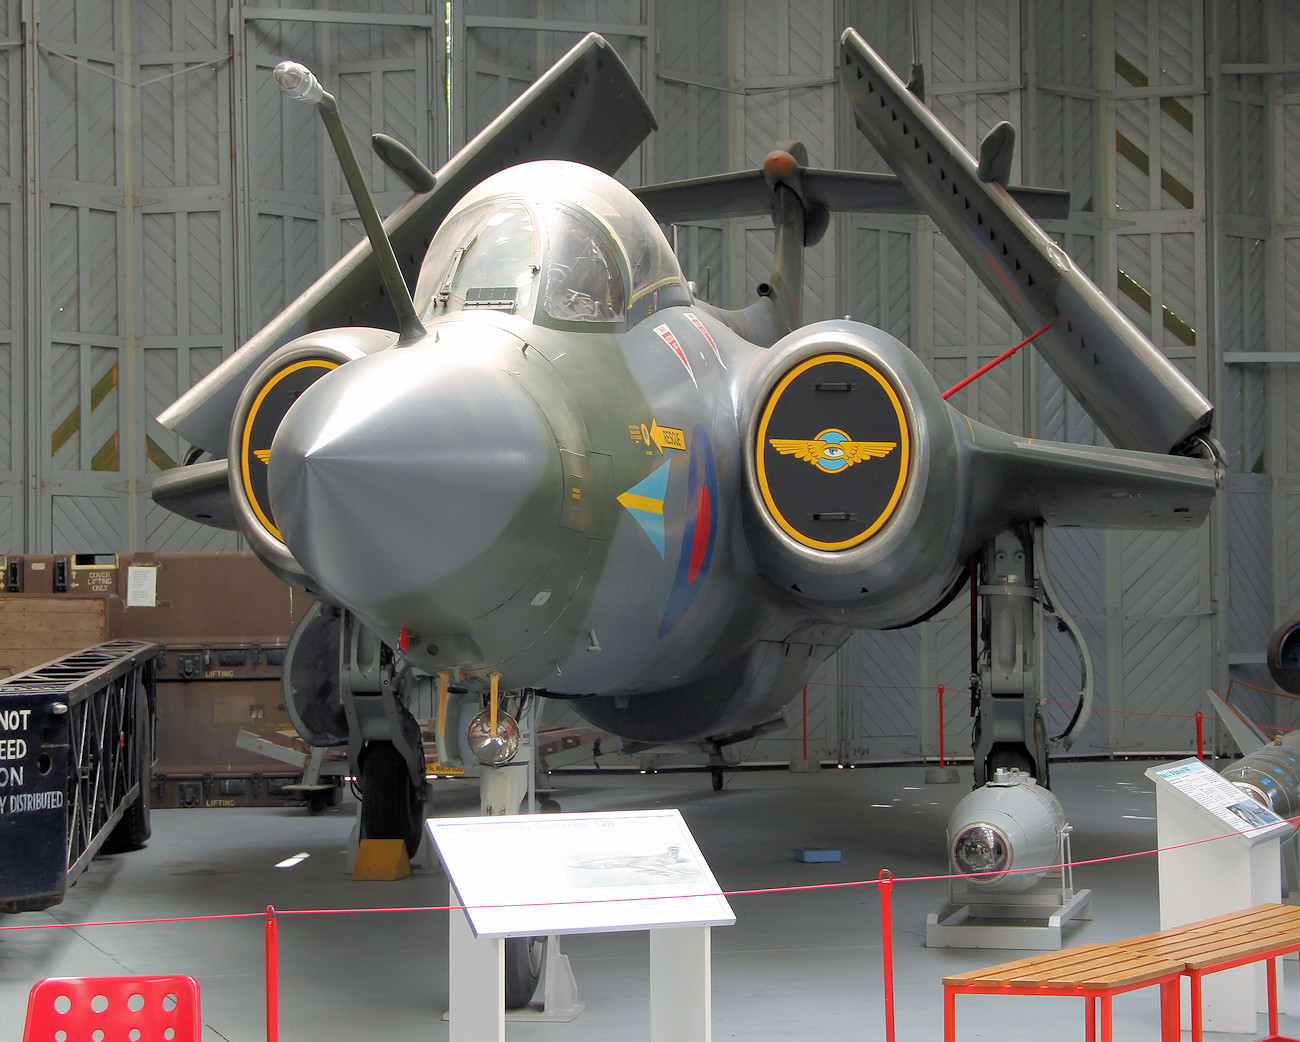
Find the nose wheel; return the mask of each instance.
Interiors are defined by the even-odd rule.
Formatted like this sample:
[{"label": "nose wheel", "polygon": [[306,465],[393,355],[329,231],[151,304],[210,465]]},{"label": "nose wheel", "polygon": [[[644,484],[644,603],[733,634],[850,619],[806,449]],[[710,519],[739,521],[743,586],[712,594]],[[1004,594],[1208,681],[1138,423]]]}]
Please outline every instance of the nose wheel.
[{"label": "nose wheel", "polygon": [[413,857],[420,845],[425,817],[423,794],[413,783],[403,757],[391,741],[369,741],[363,753],[360,773],[362,796],[361,819],[361,837],[371,839],[403,839],[408,855]]}]

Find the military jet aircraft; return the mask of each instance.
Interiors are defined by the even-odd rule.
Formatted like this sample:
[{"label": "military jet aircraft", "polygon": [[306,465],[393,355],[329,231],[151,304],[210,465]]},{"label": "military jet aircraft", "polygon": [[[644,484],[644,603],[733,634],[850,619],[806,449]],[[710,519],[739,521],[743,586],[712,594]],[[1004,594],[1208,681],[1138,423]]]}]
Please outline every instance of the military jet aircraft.
[{"label": "military jet aircraft", "polygon": [[[287,704],[312,745],[347,745],[362,785],[365,834],[419,840],[425,757],[409,704],[420,686],[463,687],[488,706],[475,746],[493,764],[510,756],[506,698],[559,697],[600,728],[640,743],[677,742],[742,732],[788,701],[855,628],[905,627],[933,615],[973,578],[982,609],[976,781],[999,765],[1022,766],[1046,781],[1049,742],[1038,706],[1041,666],[1036,627],[1047,583],[1043,525],[1183,528],[1204,520],[1221,477],[1208,402],[1089,281],[1025,211],[1060,214],[1060,194],[1007,188],[1013,132],[1001,124],[973,158],[853,29],[841,38],[839,77],[860,128],[898,177],[811,169],[800,145],[777,147],[758,170],[630,191],[611,176],[654,124],[623,64],[599,36],[588,37],[436,175],[388,138],[376,146],[415,194],[381,225],[346,147],[340,152],[370,236],[231,358],[172,406],[160,420],[214,458],[162,474],[152,495],[179,514],[240,530],[271,569],[319,599],[295,634],[286,668]],[[802,250],[823,234],[833,209],[924,211],[945,232],[1100,426],[1112,446],[1050,443],[997,431],[957,412],[909,346],[859,320],[800,322]],[[661,224],[758,212],[773,216],[775,267],[749,307],[729,312],[702,300],[675,258]],[[331,97],[304,69],[284,66],[276,74],[285,91],[315,105],[347,146]],[[1063,743],[1080,729],[1085,701]]]}]

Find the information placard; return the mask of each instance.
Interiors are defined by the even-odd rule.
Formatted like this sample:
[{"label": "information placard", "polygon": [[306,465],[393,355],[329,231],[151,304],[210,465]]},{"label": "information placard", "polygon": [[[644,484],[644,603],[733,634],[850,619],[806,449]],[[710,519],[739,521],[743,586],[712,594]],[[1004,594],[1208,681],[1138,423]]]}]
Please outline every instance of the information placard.
[{"label": "information placard", "polygon": [[1294,826],[1254,799],[1211,768],[1195,757],[1172,764],[1148,769],[1148,776],[1167,783],[1184,796],[1213,815],[1226,826],[1248,837],[1252,842],[1277,837],[1285,838],[1292,834]]},{"label": "information placard", "polygon": [[679,812],[673,809],[590,814],[558,814],[429,819],[426,826],[478,938],[628,930],[668,926],[732,925],[736,919]]}]

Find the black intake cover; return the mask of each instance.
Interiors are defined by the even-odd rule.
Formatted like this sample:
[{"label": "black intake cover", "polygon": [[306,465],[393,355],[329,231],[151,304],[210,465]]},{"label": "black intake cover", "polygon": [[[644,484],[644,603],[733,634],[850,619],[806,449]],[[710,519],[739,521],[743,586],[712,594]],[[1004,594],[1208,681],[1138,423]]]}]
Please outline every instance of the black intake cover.
[{"label": "black intake cover", "polygon": [[756,458],[759,490],[767,510],[781,528],[805,547],[836,552],[860,545],[883,527],[901,500],[909,472],[911,434],[899,392],[885,374],[865,360],[838,353],[825,353],[800,361],[778,383],[765,403],[757,432]]}]

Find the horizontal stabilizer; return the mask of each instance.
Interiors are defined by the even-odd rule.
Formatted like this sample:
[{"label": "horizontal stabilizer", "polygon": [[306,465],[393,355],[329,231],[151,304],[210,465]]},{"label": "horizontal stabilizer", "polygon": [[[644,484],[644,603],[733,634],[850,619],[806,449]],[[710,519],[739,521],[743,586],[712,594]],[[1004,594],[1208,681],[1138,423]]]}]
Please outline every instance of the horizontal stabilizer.
[{"label": "horizontal stabilizer", "polygon": [[958,422],[967,426],[972,447],[972,531],[995,533],[1017,523],[1040,519],[1055,526],[1172,530],[1197,528],[1206,518],[1218,486],[1219,473],[1213,462],[1102,447],[1065,444],[1010,435],[959,416]]},{"label": "horizontal stabilizer", "polygon": [[[660,223],[668,224],[725,218],[767,215],[772,208],[773,190],[761,170],[708,176],[632,189]],[[925,209],[897,177],[885,174],[809,168],[800,171],[806,206],[837,212],[907,214],[925,213]],[[1058,190],[1016,187],[1009,192],[1026,211],[1037,220],[1064,219],[1069,211],[1069,192]]]},{"label": "horizontal stabilizer", "polygon": [[[599,35],[589,34],[437,172],[432,191],[409,198],[384,223],[408,287],[413,284],[430,238],[452,207],[476,184],[505,167],[539,159],[568,159],[614,173],[657,125],[637,85],[613,48]],[[397,329],[395,316],[382,287],[377,263],[368,242],[361,242],[215,370],[187,392],[158,418],[165,426],[214,455],[225,455],[230,419],[246,379],[274,348],[309,331],[342,326],[371,325]]]},{"label": "horizontal stabilizer", "polygon": [[975,159],[852,28],[843,35],[841,81],[848,93],[857,125],[953,245],[1026,334],[1050,324],[1036,342],[1042,356],[1116,446],[1158,453],[1183,451],[1188,441],[1210,428],[1213,408],[1207,399],[1088,278],[1016,202],[996,178],[1003,172],[1010,142],[1003,132],[989,141],[983,172],[992,179],[981,181]]},{"label": "horizontal stabilizer", "polygon": [[229,468],[227,459],[217,459],[203,463],[177,467],[163,472],[155,479],[151,492],[153,501],[179,515],[209,526],[235,531],[239,531],[229,486]]}]

